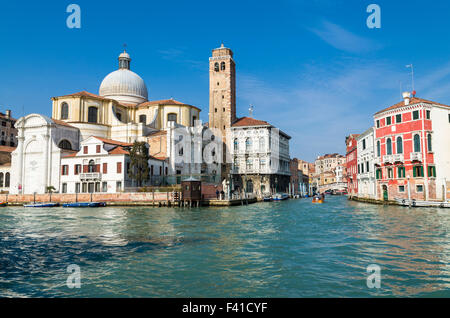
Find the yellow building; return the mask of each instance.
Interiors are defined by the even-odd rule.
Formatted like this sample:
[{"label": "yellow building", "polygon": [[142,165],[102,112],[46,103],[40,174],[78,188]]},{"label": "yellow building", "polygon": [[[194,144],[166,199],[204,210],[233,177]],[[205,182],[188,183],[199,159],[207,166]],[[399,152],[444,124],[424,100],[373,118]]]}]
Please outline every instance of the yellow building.
[{"label": "yellow building", "polygon": [[124,51],[119,57],[119,69],[107,75],[101,83],[98,95],[83,91],[76,93],[52,98],[53,103],[52,118],[63,121],[80,129],[81,139],[85,139],[92,135],[126,142],[132,142],[136,140],[146,141],[146,136],[156,131],[163,130],[168,127],[168,123],[172,121],[179,125],[190,127],[194,126],[194,122],[200,118],[200,108],[171,99],[155,101],[148,101],[148,94],[146,85],[140,76],[130,70],[131,57]]}]

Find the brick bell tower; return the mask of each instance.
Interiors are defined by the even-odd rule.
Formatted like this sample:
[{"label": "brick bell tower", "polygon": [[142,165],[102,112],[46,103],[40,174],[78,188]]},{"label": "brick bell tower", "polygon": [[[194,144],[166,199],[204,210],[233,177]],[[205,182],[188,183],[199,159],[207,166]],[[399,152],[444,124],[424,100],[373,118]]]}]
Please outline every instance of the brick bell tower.
[{"label": "brick bell tower", "polygon": [[218,129],[222,132],[223,140],[226,136],[226,129],[229,128],[236,119],[236,88],[235,65],[233,58],[233,52],[222,44],[221,47],[212,50],[212,56],[209,60],[210,93],[209,110],[209,127]]}]

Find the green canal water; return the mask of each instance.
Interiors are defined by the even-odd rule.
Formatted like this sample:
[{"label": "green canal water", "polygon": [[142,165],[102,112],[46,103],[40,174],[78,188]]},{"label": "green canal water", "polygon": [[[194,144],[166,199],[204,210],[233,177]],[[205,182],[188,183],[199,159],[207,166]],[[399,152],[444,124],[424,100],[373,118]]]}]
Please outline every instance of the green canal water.
[{"label": "green canal water", "polygon": [[[309,199],[292,200],[226,208],[131,208],[111,207],[87,209],[68,209],[64,208],[38,209],[13,207],[0,209],[0,296],[7,297],[288,297],[346,297],[419,296],[450,297],[450,210],[424,209],[371,205],[346,201],[346,197],[328,197],[325,204],[313,205]],[[367,287],[367,267],[370,263],[381,267],[381,285],[379,289]],[[78,265],[81,272],[81,287],[72,289],[67,287],[67,267],[72,264]]]}]

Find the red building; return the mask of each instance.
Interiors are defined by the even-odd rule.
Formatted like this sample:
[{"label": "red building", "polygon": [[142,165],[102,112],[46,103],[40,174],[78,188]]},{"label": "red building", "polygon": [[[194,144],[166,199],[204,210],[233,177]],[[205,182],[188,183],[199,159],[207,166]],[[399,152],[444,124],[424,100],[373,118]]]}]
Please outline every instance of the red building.
[{"label": "red building", "polygon": [[346,160],[347,182],[347,188],[349,196],[357,196],[358,192],[358,184],[357,175],[358,171],[357,168],[358,164],[357,159],[357,142],[356,138],[360,135],[358,134],[352,134],[346,137]]},{"label": "red building", "polygon": [[375,165],[378,199],[383,200],[405,199],[428,200],[445,200],[450,178],[450,106],[437,103],[412,96],[408,93],[403,93],[403,101],[378,112],[374,115],[375,133]]}]

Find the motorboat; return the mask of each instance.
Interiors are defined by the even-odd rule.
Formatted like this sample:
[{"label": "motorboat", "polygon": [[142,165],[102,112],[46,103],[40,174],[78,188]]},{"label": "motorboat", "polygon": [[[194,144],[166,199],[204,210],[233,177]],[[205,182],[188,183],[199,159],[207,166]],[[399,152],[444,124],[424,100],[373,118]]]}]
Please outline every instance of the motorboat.
[{"label": "motorboat", "polygon": [[66,203],[62,205],[64,207],[77,208],[81,208],[98,207],[105,207],[107,203],[103,202],[74,202],[72,203]]},{"label": "motorboat", "polygon": [[284,193],[275,193],[277,194],[273,195],[272,200],[275,201],[280,201],[289,199],[289,195]]},{"label": "motorboat", "polygon": [[25,204],[22,206],[26,207],[41,208],[59,207],[59,203],[52,202],[49,202],[45,203],[35,203]]}]

